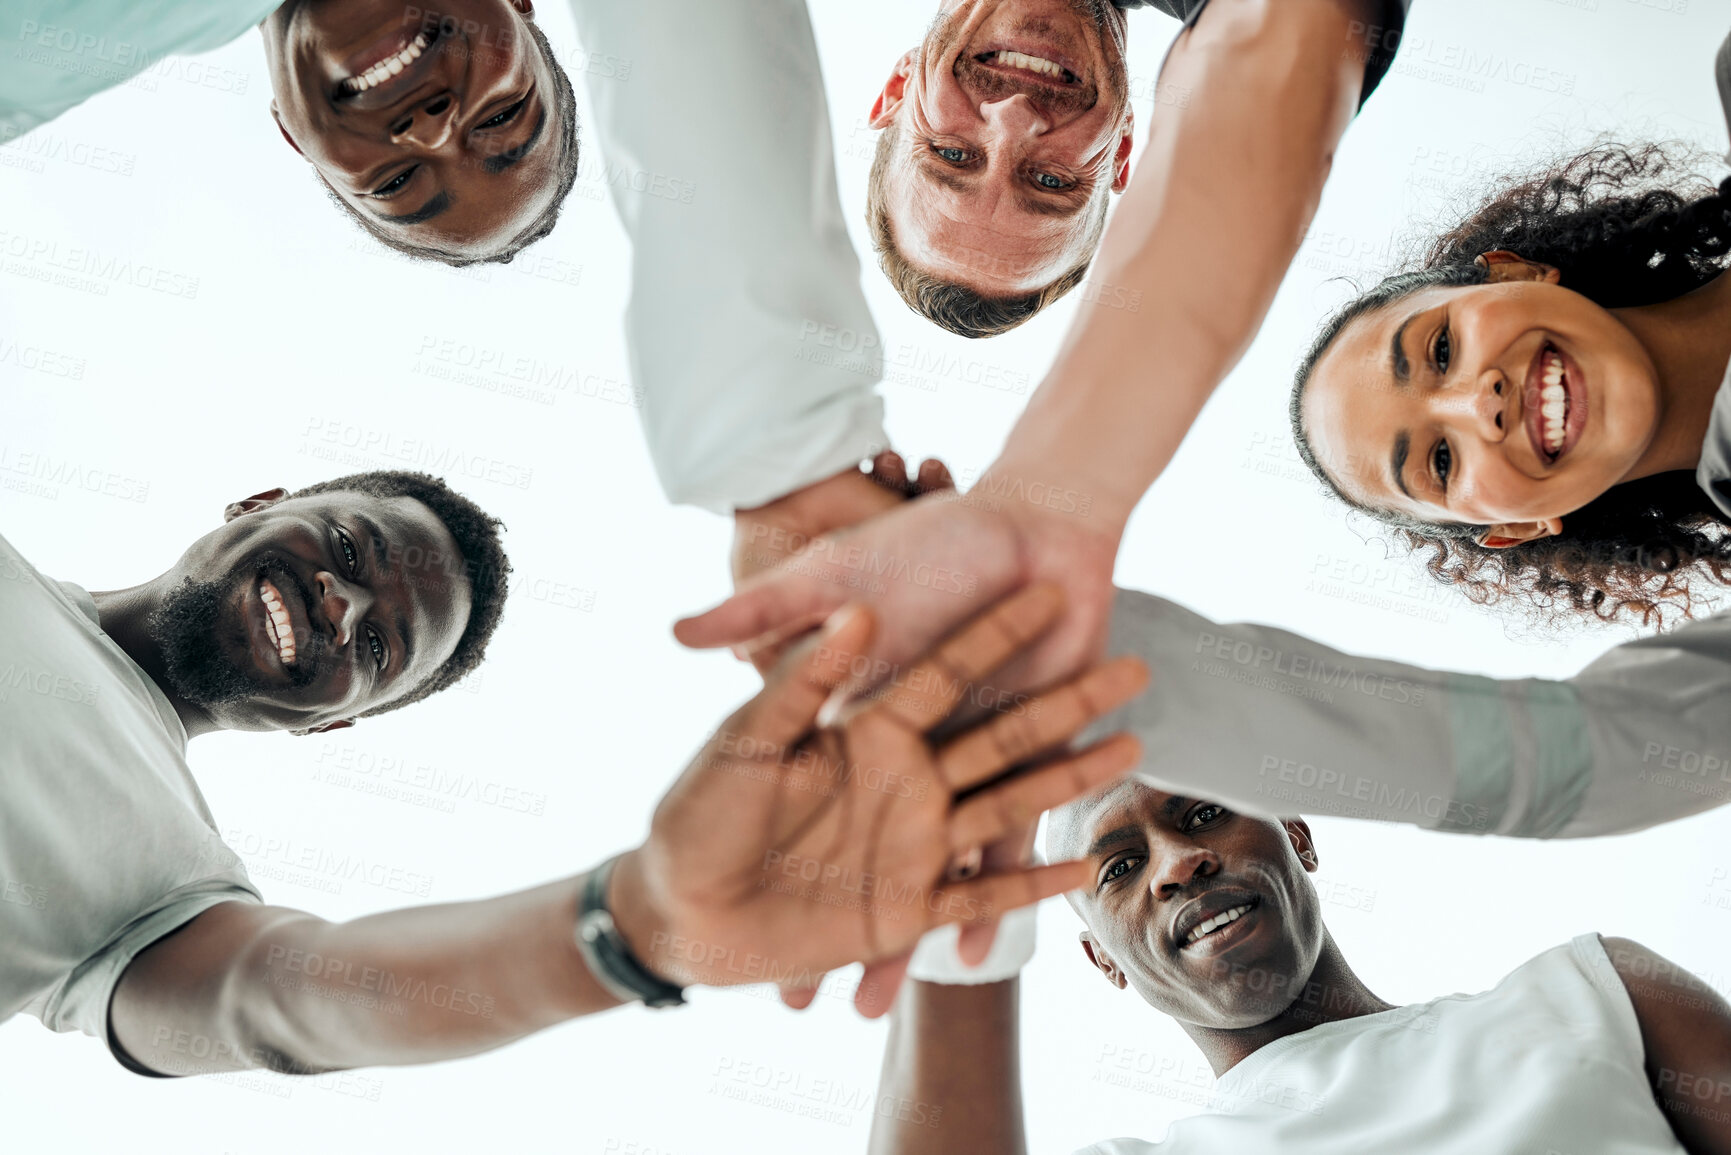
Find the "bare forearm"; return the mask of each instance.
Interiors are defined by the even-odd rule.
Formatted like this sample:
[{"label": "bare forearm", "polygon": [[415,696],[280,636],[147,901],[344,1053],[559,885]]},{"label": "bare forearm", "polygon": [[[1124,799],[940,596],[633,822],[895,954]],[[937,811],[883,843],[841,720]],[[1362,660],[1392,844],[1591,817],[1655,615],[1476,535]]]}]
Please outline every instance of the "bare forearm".
[{"label": "bare forearm", "polygon": [[1089,279],[1113,290],[1081,308],[1053,367],[1010,437],[994,473],[1088,494],[1091,518],[1122,521],[1166,465],[1213,390],[1249,346],[1313,216],[1337,146],[1357,103],[1364,63],[1345,50],[1355,0],[1215,0],[1195,27],[1184,35],[1166,63],[1156,108],[1145,156],[1114,216]]},{"label": "bare forearm", "polygon": [[1018,1019],[1018,980],[973,986],[947,985],[910,981],[897,1003],[880,1079],[878,1112],[870,1139],[870,1155],[949,1155],[964,1150],[977,1155],[1023,1155],[1025,1146],[1019,1076]]},{"label": "bare forearm", "polygon": [[214,908],[190,926],[197,933],[165,938],[135,960],[116,991],[111,1018],[117,1038],[130,1055],[149,1069],[178,1075],[253,1066],[302,1071],[439,1061],[490,1049],[570,1018],[618,1005],[590,976],[572,939],[580,877],[483,901],[403,909],[336,924],[292,911]]}]

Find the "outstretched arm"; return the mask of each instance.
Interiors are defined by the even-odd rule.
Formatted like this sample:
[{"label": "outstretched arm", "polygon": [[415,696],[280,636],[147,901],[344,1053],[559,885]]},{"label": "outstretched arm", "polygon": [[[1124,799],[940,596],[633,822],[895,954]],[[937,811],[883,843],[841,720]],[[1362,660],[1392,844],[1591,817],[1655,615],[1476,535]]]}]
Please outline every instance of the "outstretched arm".
[{"label": "outstretched arm", "polygon": [[[962,882],[946,882],[945,865],[959,852],[996,842],[1048,809],[1111,782],[1135,763],[1137,745],[1121,736],[1017,774],[1015,766],[1066,744],[1088,725],[1141,690],[1146,672],[1134,659],[1108,663],[1036,697],[993,695],[988,679],[1059,617],[1062,598],[1049,586],[1032,588],[987,609],[871,702],[829,717],[821,711],[872,635],[872,615],[856,608],[839,615],[774,669],[763,692],[724,722],[659,804],[646,843],[620,858],[606,889],[612,921],[640,964],[670,983],[720,985],[776,982],[793,1005],[807,1004],[826,971],[860,960],[869,966],[857,1003],[870,1014],[888,1009],[902,970],[869,965],[901,958],[930,927],[950,923],[991,927],[1002,913],[1077,886],[1086,864],[1014,867]],[[150,1072],[178,1074],[261,1066],[296,1072],[435,1061],[489,1049],[563,1020],[617,1005],[587,968],[573,938],[582,877],[490,900],[395,911],[338,925],[295,911],[236,903],[219,904],[143,951],[123,974],[111,1002],[110,1027],[120,1052]],[[995,706],[987,720],[954,736],[935,736],[958,707],[984,697]]]},{"label": "outstretched arm", "polygon": [[585,969],[573,937],[581,877],[490,900],[402,909],[337,924],[292,909],[237,903],[219,904],[142,952],[122,976],[110,1007],[110,1028],[123,1053],[151,1072],[176,1075],[259,1067],[301,1074],[363,1066],[431,1062],[488,1050],[572,1017],[619,1005]]},{"label": "outstretched arm", "polygon": [[1151,666],[1154,689],[1104,723],[1137,735],[1146,751],[1137,774],[1164,789],[1191,791],[1264,815],[1321,814],[1412,823],[1431,830],[1526,837],[1580,837],[1633,831],[1724,805],[1731,793],[1731,614],[1712,617],[1667,634],[1618,645],[1570,679],[1494,679],[1345,653],[1291,632],[1261,625],[1216,623],[1171,602],[1136,591],[1118,591],[1108,652],[1138,655]]},{"label": "outstretched arm", "polygon": [[897,1002],[880,1077],[878,1101],[886,1106],[874,1117],[869,1155],[944,1155],[963,1150],[980,1155],[1021,1155],[1026,1150],[1019,1073],[1019,979],[965,986],[909,981]]},{"label": "outstretched arm", "polygon": [[[1115,210],[1090,274],[1091,283],[1112,289],[1082,306],[1053,364],[984,483],[1041,482],[1091,496],[1090,518],[1118,529],[1170,459],[1209,396],[1249,347],[1314,215],[1339,142],[1358,104],[1366,63],[1353,49],[1377,0],[1212,0],[1194,25],[1181,33],[1164,66],[1144,159]],[[1115,305],[1137,301],[1136,312]]]}]

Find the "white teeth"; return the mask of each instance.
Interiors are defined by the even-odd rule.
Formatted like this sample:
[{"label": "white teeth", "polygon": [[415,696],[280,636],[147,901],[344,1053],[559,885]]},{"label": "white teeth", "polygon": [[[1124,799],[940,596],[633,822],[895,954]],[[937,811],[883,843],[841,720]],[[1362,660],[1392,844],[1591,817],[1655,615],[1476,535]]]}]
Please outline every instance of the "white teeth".
[{"label": "white teeth", "polygon": [[1566,418],[1568,410],[1567,391],[1563,383],[1565,378],[1564,362],[1556,353],[1547,353],[1541,375],[1542,384],[1539,397],[1540,413],[1543,420],[1543,438],[1545,451],[1554,454],[1559,451],[1565,438]]},{"label": "white teeth", "polygon": [[1251,909],[1251,904],[1241,904],[1204,921],[1192,929],[1187,935],[1185,945],[1190,945],[1211,932],[1240,918]]},{"label": "white teeth", "polygon": [[1007,66],[1031,71],[1057,79],[1064,79],[1065,69],[1054,62],[1015,51],[1000,51],[992,54],[997,63]]},{"label": "white teeth", "polygon": [[402,72],[407,66],[423,54],[429,43],[426,32],[417,34],[408,46],[400,52],[368,69],[360,75],[347,78],[341,83],[344,90],[353,93],[363,92]]},{"label": "white teeth", "polygon": [[267,582],[261,582],[258,591],[266,610],[266,622],[283,663],[292,667],[297,657],[291,618],[273,587]]}]

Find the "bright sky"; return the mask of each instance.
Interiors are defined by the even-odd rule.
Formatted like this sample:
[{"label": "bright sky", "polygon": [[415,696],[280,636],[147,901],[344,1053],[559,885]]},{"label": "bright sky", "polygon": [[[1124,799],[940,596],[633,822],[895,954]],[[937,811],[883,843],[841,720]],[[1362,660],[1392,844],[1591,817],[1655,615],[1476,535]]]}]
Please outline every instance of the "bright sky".
[{"label": "bright sky", "polygon": [[[194,742],[191,760],[222,828],[269,900],[341,919],[417,901],[480,897],[575,873],[639,837],[656,798],[715,723],[755,688],[755,676],[726,656],[682,652],[668,635],[672,618],[724,595],[727,524],[663,501],[637,431],[620,331],[627,258],[596,161],[588,161],[557,233],[510,268],[453,273],[386,257],[339,216],[271,126],[260,44],[253,34],[206,59],[222,73],[167,62],[0,152],[0,530],[44,571],[100,590],[153,577],[240,496],[377,465],[441,470],[509,524],[516,593],[482,675],[437,702],[327,737],[219,735]],[[1275,622],[1346,649],[1504,676],[1569,674],[1626,633],[1536,637],[1436,590],[1308,482],[1284,429],[1291,362],[1350,277],[1375,278],[1403,234],[1498,172],[1611,132],[1627,139],[1678,138],[1725,150],[1710,65],[1731,17],[1727,0],[1418,0],[1398,67],[1347,137],[1316,224],[1262,334],[1131,523],[1117,577],[1220,618]],[[794,1015],[760,991],[699,994],[683,1012],[622,1011],[556,1029],[495,1054],[454,1063],[298,1081],[260,1074],[158,1083],[124,1073],[95,1039],[53,1035],[22,1015],[0,1029],[0,1098],[12,1151],[269,1155],[364,1149],[669,1154],[863,1149],[886,1025],[860,1020],[841,996]],[[1731,814],[1713,814],[1643,835],[1555,846],[1439,835],[1340,821],[1316,822],[1328,923],[1371,988],[1394,1002],[1483,989],[1536,953],[1587,930],[1634,937],[1731,989],[1722,949],[1731,926]],[[1205,1097],[1205,1067],[1178,1029],[1085,966],[1068,909],[1053,903],[1042,912],[1043,949],[1024,979],[1024,1069],[1032,1151],[1065,1151],[1110,1135],[1156,1137]],[[1075,301],[989,344],[952,339],[913,317],[868,266],[866,286],[888,350],[890,432],[908,455],[942,454],[964,478],[988,462],[1057,348]],[[813,0],[849,221],[862,252],[867,109],[897,55],[917,41],[931,14],[928,0]],[[1139,12],[1130,17],[1138,124],[1148,125],[1153,75],[1175,23]],[[493,366],[523,356],[554,369],[564,388],[522,397]],[[308,876],[290,862],[359,859],[386,885]],[[568,13],[550,2],[540,16],[560,49],[576,46]]]}]

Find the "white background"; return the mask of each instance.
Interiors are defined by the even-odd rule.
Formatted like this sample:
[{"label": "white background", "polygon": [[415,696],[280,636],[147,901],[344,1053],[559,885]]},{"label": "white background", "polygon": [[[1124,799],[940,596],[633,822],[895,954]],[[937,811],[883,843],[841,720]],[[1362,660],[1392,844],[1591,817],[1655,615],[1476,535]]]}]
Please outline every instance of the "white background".
[{"label": "white background", "polygon": [[[475,681],[425,705],[328,737],[217,735],[194,742],[191,758],[213,809],[269,900],[342,919],[416,900],[350,880],[335,894],[278,876],[282,859],[312,847],[431,877],[432,900],[475,898],[574,873],[638,838],[659,791],[756,678],[725,655],[684,653],[669,637],[671,619],[724,595],[726,522],[662,500],[621,385],[629,377],[619,332],[626,262],[593,143],[557,233],[510,267],[458,273],[387,257],[338,215],[270,124],[260,44],[252,34],[203,60],[222,81],[173,59],[0,152],[0,530],[43,571],[102,590],[157,575],[237,497],[372,466],[435,465],[509,524],[515,593],[487,665]],[[1284,429],[1289,368],[1323,312],[1390,261],[1396,239],[1501,168],[1535,161],[1607,131],[1629,138],[1685,138],[1719,154],[1726,145],[1710,65],[1731,18],[1726,0],[1419,0],[1397,68],[1348,135],[1315,226],[1262,334],[1136,515],[1117,577],[1219,617],[1274,622],[1355,651],[1504,676],[1569,674],[1626,632],[1539,636],[1437,591],[1305,480]],[[797,1015],[759,991],[699,993],[685,1011],[616,1011],[462,1062],[297,1081],[262,1074],[163,1082],[125,1074],[96,1039],[50,1034],[28,1017],[0,1026],[0,1150],[267,1154],[362,1150],[693,1153],[862,1150],[886,1025],[861,1021],[838,992]],[[1315,822],[1329,925],[1370,987],[1394,1002],[1486,988],[1521,961],[1584,930],[1630,936],[1729,986],[1731,815],[1713,814],[1641,835],[1557,845],[1468,838],[1342,821]],[[1113,1134],[1155,1137],[1203,1098],[1201,1061],[1177,1028],[1085,966],[1068,909],[1050,903],[1024,993],[1024,1072],[1032,1150],[1061,1151]],[[960,473],[986,464],[1049,361],[1075,301],[990,344],[954,340],[916,320],[868,267],[866,285],[891,357],[927,366],[885,385],[893,440],[910,455],[943,454]],[[847,211],[858,242],[871,140],[862,118],[889,66],[925,29],[931,5],[913,0],[814,0]],[[166,269],[181,295],[97,279],[106,292],[40,282],[53,257],[19,255],[43,244]],[[433,806],[365,791],[434,770],[542,801],[539,816],[433,790]],[[571,387],[542,399],[512,397],[478,361],[484,350],[558,366]],[[1138,125],[1151,121],[1151,79],[1175,23],[1139,12],[1130,17]],[[76,378],[20,368],[25,348],[83,363]],[[551,6],[540,17],[561,50],[575,45],[568,13]],[[768,1081],[781,1087],[771,1102],[737,1101]]]}]

